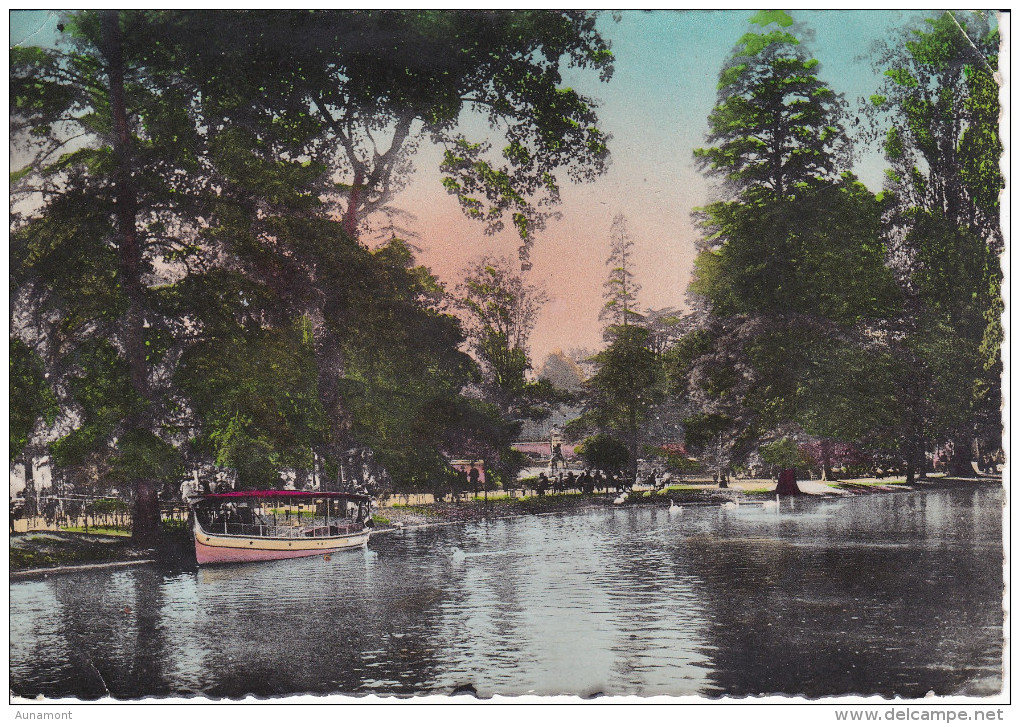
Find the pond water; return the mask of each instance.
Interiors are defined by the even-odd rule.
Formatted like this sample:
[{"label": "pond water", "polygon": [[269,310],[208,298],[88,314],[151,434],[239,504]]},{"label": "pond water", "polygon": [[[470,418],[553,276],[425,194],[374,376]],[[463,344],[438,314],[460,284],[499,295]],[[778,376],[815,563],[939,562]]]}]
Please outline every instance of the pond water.
[{"label": "pond water", "polygon": [[779,514],[751,504],[735,510],[688,506],[680,517],[649,507],[499,520],[377,535],[365,549],[314,558],[173,572],[152,566],[83,572],[11,584],[10,690],[20,696],[132,697],[200,694],[215,697],[306,693],[445,694],[470,685],[480,696],[525,694],[632,695],[878,694],[919,698],[927,693],[990,695],[1002,688],[1002,490],[994,485],[846,498],[785,501]]}]

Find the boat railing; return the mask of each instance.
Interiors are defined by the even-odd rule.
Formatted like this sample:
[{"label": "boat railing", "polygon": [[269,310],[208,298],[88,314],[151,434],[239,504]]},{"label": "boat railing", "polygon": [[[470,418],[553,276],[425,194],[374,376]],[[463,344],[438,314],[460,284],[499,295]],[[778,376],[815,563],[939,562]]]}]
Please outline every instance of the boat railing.
[{"label": "boat railing", "polygon": [[298,524],[248,524],[214,521],[210,524],[201,526],[207,533],[239,536],[285,538],[325,537],[354,534],[364,530],[364,524],[349,520],[343,521],[332,519],[328,521],[321,519],[307,519]]}]

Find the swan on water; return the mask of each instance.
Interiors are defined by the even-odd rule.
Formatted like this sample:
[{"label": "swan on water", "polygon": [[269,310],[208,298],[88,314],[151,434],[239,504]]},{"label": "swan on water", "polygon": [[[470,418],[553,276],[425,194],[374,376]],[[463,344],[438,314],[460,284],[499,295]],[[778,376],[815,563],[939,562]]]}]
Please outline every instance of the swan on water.
[{"label": "swan on water", "polygon": [[613,500],[613,505],[621,505],[627,500],[628,496],[628,492],[622,492],[618,497]]},{"label": "swan on water", "polygon": [[723,503],[721,507],[725,509],[735,509],[739,507],[739,501],[734,500]]},{"label": "swan on water", "polygon": [[679,514],[683,514],[683,507],[677,505],[673,499],[669,499],[671,503],[667,511],[670,515]]},{"label": "swan on water", "polygon": [[467,555],[465,552],[458,547],[454,547],[451,555],[451,559],[455,561],[462,561],[466,559]]},{"label": "swan on water", "polygon": [[763,503],[763,509],[768,510],[773,510],[777,512],[779,511],[780,507],[779,495],[777,493],[775,501],[770,500]]}]

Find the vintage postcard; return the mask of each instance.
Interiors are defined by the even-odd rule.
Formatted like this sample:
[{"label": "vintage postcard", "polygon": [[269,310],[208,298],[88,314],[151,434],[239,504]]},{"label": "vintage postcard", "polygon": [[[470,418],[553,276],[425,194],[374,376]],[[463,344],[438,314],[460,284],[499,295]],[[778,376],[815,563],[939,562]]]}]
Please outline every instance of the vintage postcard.
[{"label": "vintage postcard", "polygon": [[[1009,12],[971,10],[122,10],[10,12],[10,693],[18,718],[60,718],[65,703],[265,702],[694,703],[794,702],[835,707],[835,718],[929,719],[951,701],[972,720],[1001,719],[1009,688],[1005,616],[1008,439],[1004,434],[1007,167]],[[736,716],[716,708],[689,710],[692,717]]]}]

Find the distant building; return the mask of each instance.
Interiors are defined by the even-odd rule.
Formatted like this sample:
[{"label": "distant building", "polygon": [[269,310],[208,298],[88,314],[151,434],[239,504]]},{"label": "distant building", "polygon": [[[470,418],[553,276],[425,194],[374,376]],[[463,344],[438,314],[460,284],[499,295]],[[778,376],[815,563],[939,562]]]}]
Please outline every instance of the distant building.
[{"label": "distant building", "polygon": [[[527,454],[539,456],[543,458],[550,458],[552,455],[552,443],[548,440],[544,441],[520,441],[512,444],[513,449]],[[567,443],[561,443],[561,453],[564,458],[569,460],[576,457],[575,449],[575,445]]]}]

